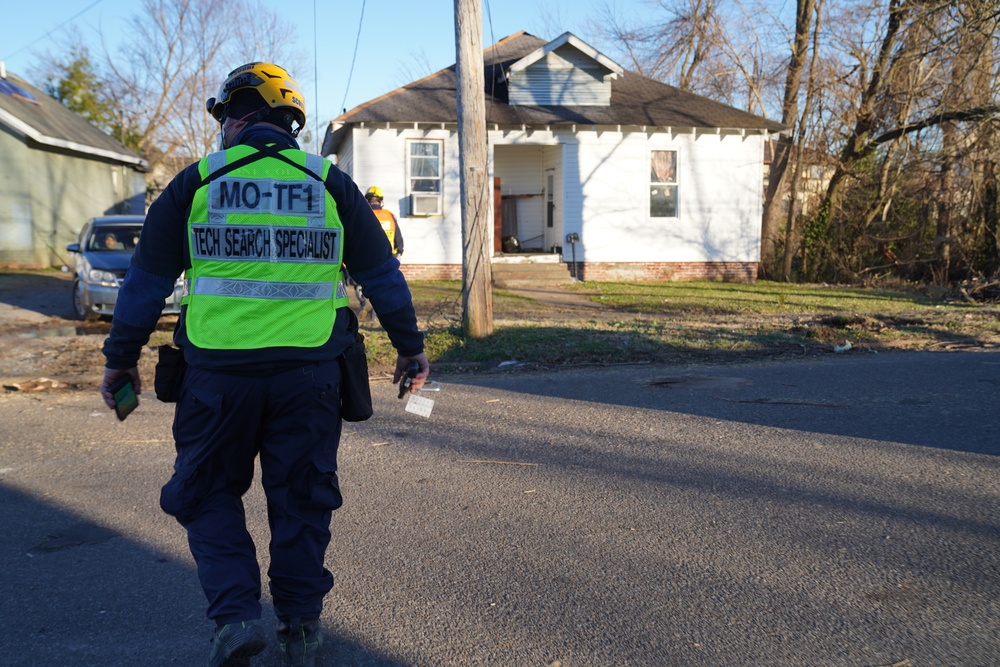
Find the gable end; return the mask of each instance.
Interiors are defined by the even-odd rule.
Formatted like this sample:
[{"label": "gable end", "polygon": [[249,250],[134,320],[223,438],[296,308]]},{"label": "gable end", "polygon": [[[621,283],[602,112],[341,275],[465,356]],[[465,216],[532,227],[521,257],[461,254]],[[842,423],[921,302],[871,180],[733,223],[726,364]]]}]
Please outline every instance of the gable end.
[{"label": "gable end", "polygon": [[620,67],[600,56],[596,51],[590,53],[582,42],[565,41],[551,50],[539,50],[512,66],[508,73],[509,105],[543,106],[610,106],[612,81],[621,74]]}]

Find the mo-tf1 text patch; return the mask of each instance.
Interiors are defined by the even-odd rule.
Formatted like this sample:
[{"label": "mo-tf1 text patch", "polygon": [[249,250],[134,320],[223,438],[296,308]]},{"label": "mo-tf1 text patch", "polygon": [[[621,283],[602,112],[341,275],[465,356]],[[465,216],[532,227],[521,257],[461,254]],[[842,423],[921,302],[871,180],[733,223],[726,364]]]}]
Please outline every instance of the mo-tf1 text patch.
[{"label": "mo-tf1 text patch", "polygon": [[315,217],[325,215],[325,185],[320,181],[288,181],[269,179],[252,179],[223,177],[211,182],[209,186],[209,213],[264,213]]}]

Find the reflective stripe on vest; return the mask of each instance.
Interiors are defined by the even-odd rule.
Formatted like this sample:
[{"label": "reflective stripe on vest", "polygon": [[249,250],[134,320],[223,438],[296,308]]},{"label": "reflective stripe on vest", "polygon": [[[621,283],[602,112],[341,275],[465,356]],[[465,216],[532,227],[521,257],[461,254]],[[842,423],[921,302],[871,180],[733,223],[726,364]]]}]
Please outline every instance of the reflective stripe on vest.
[{"label": "reflective stripe on vest", "polygon": [[331,336],[337,308],[349,305],[342,274],[343,228],[335,203],[323,184],[330,164],[322,157],[291,149],[278,152],[239,146],[204,157],[198,167],[204,183],[196,192],[188,221],[189,251],[192,268],[187,272],[188,284],[182,302],[186,305],[185,324],[189,340],[205,349],[256,349],[270,347],[319,347]]}]

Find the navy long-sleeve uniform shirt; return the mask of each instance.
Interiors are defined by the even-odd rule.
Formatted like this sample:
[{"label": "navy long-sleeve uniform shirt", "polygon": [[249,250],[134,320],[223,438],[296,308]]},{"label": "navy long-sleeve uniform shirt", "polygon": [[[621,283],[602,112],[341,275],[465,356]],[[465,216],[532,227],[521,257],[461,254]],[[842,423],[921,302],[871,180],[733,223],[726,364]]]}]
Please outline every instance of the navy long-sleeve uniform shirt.
[{"label": "navy long-sleeve uniform shirt", "polygon": [[[118,296],[112,327],[103,349],[109,369],[125,369],[134,367],[158,320],[166,299],[172,294],[175,281],[190,264],[187,234],[187,223],[194,195],[202,181],[197,162],[179,173],[150,207],[134,255]],[[324,185],[335,202],[344,230],[344,262],[353,279],[361,285],[396,350],[403,356],[413,356],[423,352],[423,335],[417,328],[415,313],[408,288],[380,224],[356,184],[332,164]],[[353,320],[347,307],[339,309],[329,340],[317,348],[276,347],[248,350],[214,350],[199,348],[187,340],[184,307],[173,338],[184,349],[186,362],[194,367],[231,372],[268,372],[308,362],[334,359],[354,341],[354,332],[349,329]],[[235,143],[259,147],[270,144],[279,150],[299,147],[292,136],[273,126],[251,126],[240,133]]]}]

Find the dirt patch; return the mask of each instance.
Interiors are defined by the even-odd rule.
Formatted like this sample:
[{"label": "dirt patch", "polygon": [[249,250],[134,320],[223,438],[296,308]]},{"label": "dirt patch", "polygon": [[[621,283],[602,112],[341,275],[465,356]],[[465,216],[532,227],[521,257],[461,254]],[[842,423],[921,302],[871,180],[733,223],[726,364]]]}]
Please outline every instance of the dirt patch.
[{"label": "dirt patch", "polygon": [[[58,271],[0,273],[0,382],[5,387],[46,378],[62,383],[73,390],[97,387],[103,375],[104,358],[100,351],[110,329],[110,321],[85,322],[74,319],[72,304],[72,274]],[[151,378],[155,357],[151,354],[144,354],[140,365],[143,376]],[[177,316],[163,317],[157,329],[172,330]]]},{"label": "dirt patch", "polygon": [[[660,347],[655,357],[632,356],[631,361],[672,361],[690,363],[741,362],[842,352],[849,347],[850,353],[894,350],[997,349],[1000,345],[997,324],[1000,315],[994,307],[963,314],[931,311],[918,316],[846,315],[761,315],[729,311],[641,314],[592,303],[586,293],[554,287],[496,291],[494,301],[495,321],[509,327],[523,321],[573,322],[581,328],[621,325],[637,332],[666,330],[675,342]],[[111,327],[109,321],[85,322],[72,319],[72,274],[54,271],[0,273],[0,384],[6,386],[49,378],[73,389],[96,388],[103,374],[104,358],[100,351]],[[433,328],[461,325],[461,299],[442,290],[441,299],[427,298],[415,304],[421,326]],[[169,341],[177,316],[166,316],[161,319],[152,344]],[[458,360],[436,366],[444,372],[480,371],[485,364]],[[151,382],[157,354],[149,346],[140,361],[142,377]],[[391,374],[390,367],[371,367],[375,379]],[[727,345],[703,346],[700,340],[729,341]]]}]

